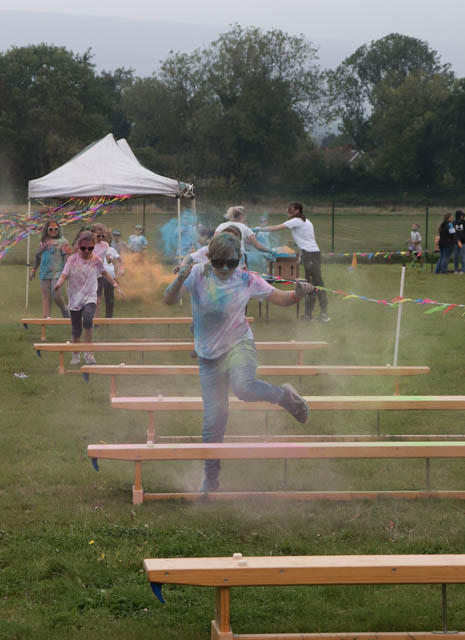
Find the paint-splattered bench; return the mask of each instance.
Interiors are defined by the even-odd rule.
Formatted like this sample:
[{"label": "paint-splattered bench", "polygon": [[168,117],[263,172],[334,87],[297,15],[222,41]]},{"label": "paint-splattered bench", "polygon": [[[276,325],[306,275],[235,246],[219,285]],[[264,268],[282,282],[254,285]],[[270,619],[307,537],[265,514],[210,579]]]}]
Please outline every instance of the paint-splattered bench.
[{"label": "paint-splattered bench", "polygon": [[[274,366],[257,366],[257,376],[294,376],[300,379],[305,376],[327,375],[332,376],[391,376],[395,378],[395,394],[399,395],[399,378],[405,376],[421,375],[430,373],[429,367],[423,366],[359,366],[337,365],[306,365],[300,366],[296,365]],[[198,375],[200,369],[195,365],[131,365],[122,364],[118,365],[87,365],[80,367],[84,377],[87,381],[90,374],[102,375],[111,377],[110,397],[117,397],[117,378],[121,376],[160,376],[183,375]]]},{"label": "paint-splattered bench", "polygon": [[[80,370],[65,370],[64,359],[64,353],[76,351],[83,352],[140,352],[183,351],[192,352],[194,348],[194,342],[112,342],[76,343],[68,342],[64,343],[37,343],[33,346],[40,358],[43,351],[59,353],[59,364],[58,373],[63,374],[73,372],[80,372]],[[324,348],[328,346],[327,342],[287,341],[255,342],[257,351],[280,351],[297,353],[297,364],[303,365],[303,358],[306,351]]]},{"label": "paint-splattered bench", "polygon": [[[167,337],[169,337],[171,325],[192,325],[192,317],[141,317],[131,318],[115,317],[113,318],[94,318],[94,325],[112,326],[127,325],[152,325],[167,326]],[[70,326],[70,319],[64,318],[22,318],[21,322],[27,330],[30,325],[41,325],[41,340],[46,341],[46,326],[61,326],[65,325]],[[249,322],[254,322],[254,317],[246,317]]]},{"label": "paint-splattered bench", "polygon": [[144,493],[142,485],[142,462],[152,461],[221,460],[254,460],[353,459],[408,459],[417,458],[427,460],[425,490],[393,491],[289,491],[246,492],[218,492],[207,494],[213,499],[232,499],[237,497],[270,496],[274,498],[317,500],[325,499],[334,500],[365,499],[383,496],[398,498],[419,498],[432,497],[465,499],[465,491],[430,490],[430,462],[431,458],[465,458],[465,441],[446,442],[431,441],[427,442],[326,442],[319,443],[291,442],[251,442],[140,444],[101,444],[88,446],[88,456],[98,472],[98,459],[107,459],[134,462],[133,504],[142,504],[144,500],[153,500],[181,498],[186,499],[197,499],[207,495],[198,493]]},{"label": "paint-splattered bench", "polygon": [[[454,410],[465,411],[465,396],[397,396],[304,396],[310,407],[311,411],[357,411],[418,410],[426,411],[437,410],[449,411]],[[148,412],[147,442],[155,442],[155,431],[154,414],[159,412],[174,411],[200,411],[204,409],[201,397],[174,397],[158,396],[156,397],[112,397],[111,402],[112,408],[142,411]],[[229,407],[231,411],[262,412],[266,415],[271,411],[285,411],[280,405],[263,402],[244,402],[232,396],[229,400]]]},{"label": "paint-splattered bench", "polygon": [[[385,640],[463,640],[465,632],[448,631],[447,584],[465,584],[465,555],[460,554],[302,556],[286,556],[244,557],[238,552],[231,557],[201,558],[165,558],[145,559],[144,566],[147,577],[156,596],[164,603],[161,591],[163,584],[189,585],[216,588],[216,615],[211,624],[211,640],[338,640],[342,639]],[[337,585],[401,585],[405,584],[426,585],[441,585],[442,589],[438,594],[438,601],[442,594],[442,621],[438,611],[438,631],[400,632],[301,633],[239,634],[232,632],[230,620],[230,591],[232,587],[306,585],[310,586]],[[367,605],[366,619],[369,624],[371,612]],[[413,625],[416,615],[412,610],[411,619]]]}]

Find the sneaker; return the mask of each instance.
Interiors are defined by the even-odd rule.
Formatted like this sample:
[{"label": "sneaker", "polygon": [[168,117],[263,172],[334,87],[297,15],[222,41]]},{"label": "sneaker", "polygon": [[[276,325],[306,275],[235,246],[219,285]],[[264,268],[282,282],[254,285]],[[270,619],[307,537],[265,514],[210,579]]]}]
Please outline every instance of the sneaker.
[{"label": "sneaker", "polygon": [[279,404],[287,411],[298,421],[302,423],[306,422],[309,416],[310,410],[306,402],[292,385],[288,383],[286,383],[280,386],[284,392],[284,396]]},{"label": "sneaker", "polygon": [[92,352],[85,352],[84,355],[84,359],[87,365],[96,365],[96,361],[94,356]]},{"label": "sneaker", "polygon": [[303,315],[299,317],[299,320],[304,321],[312,321],[312,316],[307,315]]},{"label": "sneaker", "polygon": [[319,319],[322,322],[330,322],[331,320],[331,319],[327,313],[321,313]]},{"label": "sneaker", "polygon": [[72,365],[79,365],[80,363],[80,352],[72,352],[72,357],[70,363]]},{"label": "sneaker", "polygon": [[206,493],[215,492],[218,490],[219,486],[219,482],[218,478],[210,478],[204,477],[202,484],[199,490],[200,493]]}]

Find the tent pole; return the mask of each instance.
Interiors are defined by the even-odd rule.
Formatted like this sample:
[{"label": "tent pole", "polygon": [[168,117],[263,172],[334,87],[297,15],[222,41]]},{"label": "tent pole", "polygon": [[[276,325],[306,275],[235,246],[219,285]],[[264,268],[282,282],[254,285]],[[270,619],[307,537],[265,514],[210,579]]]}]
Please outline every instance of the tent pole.
[{"label": "tent pole", "polygon": [[193,244],[194,244],[193,248],[194,252],[197,248],[197,232],[198,226],[197,215],[196,198],[194,197],[193,196],[192,203],[193,220],[194,224],[194,237]]},{"label": "tent pole", "polygon": [[[29,299],[29,280],[30,258],[30,234],[28,234],[27,239],[27,245],[26,268],[26,294],[25,307],[27,310]],[[31,201],[28,197],[28,211],[27,215],[30,219],[31,211]]]},{"label": "tent pole", "polygon": [[144,235],[146,235],[146,204],[145,195],[143,198],[143,221],[142,225],[144,230]]},{"label": "tent pole", "polygon": [[177,197],[177,206],[178,228],[178,239],[177,256],[179,263],[181,260],[181,250],[182,246],[181,237],[181,204],[180,197]]}]

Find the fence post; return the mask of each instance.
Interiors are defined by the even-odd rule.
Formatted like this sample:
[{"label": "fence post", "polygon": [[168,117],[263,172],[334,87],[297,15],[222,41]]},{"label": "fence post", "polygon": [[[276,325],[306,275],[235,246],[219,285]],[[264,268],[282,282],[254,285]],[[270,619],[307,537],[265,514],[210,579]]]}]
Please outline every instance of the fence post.
[{"label": "fence post", "polygon": [[334,252],[334,246],[335,224],[335,187],[333,186],[330,188],[332,204],[331,213],[331,252]]},{"label": "fence post", "polygon": [[428,245],[429,225],[429,185],[427,185],[426,188],[426,200],[425,221],[425,248],[424,248],[427,253],[428,249]]}]

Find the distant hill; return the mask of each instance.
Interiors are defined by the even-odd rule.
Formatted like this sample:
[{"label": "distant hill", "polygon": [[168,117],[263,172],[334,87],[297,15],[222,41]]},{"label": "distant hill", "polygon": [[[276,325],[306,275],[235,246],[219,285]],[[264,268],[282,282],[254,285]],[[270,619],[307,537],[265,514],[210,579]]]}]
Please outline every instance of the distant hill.
[{"label": "distant hill", "polygon": [[0,11],[0,50],[4,51],[13,46],[26,46],[30,44],[46,43],[51,45],[64,46],[75,53],[83,53],[91,47],[97,69],[111,71],[119,67],[134,68],[138,76],[149,76],[169,54],[171,50],[176,51],[189,52],[199,47],[207,46],[223,32],[227,30],[225,26],[195,25],[179,23],[167,23],[138,20],[36,12]]}]

